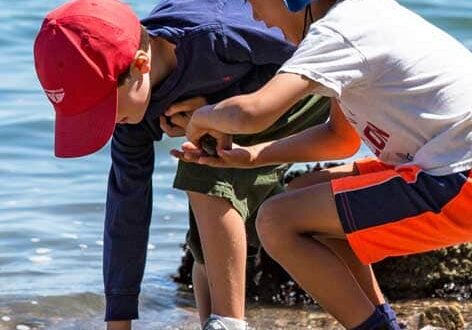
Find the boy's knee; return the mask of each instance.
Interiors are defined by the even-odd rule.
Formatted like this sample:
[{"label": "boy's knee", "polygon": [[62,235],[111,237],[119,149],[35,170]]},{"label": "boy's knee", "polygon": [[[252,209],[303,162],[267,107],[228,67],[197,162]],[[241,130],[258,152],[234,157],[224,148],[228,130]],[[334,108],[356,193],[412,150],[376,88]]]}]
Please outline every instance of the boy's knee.
[{"label": "boy's knee", "polygon": [[258,214],[256,221],[256,227],[257,233],[260,239],[261,243],[266,250],[272,250],[281,243],[279,237],[283,231],[281,227],[281,222],[279,218],[280,214],[278,214],[275,200],[268,200],[261,205],[259,209]]}]

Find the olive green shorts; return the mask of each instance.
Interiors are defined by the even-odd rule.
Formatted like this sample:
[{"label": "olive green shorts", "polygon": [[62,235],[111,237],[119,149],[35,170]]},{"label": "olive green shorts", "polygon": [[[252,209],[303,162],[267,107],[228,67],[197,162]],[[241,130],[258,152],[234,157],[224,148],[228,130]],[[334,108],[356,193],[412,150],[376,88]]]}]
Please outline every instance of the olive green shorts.
[{"label": "olive green shorts", "polygon": [[[179,162],[173,187],[182,190],[196,192],[228,200],[245,222],[248,242],[250,246],[259,247],[259,242],[255,227],[255,221],[258,208],[266,199],[283,191],[283,177],[290,165],[271,166],[249,169],[214,168],[191,163]],[[269,128],[261,133],[250,135],[239,135],[233,137],[235,143],[245,146],[282,138],[304,130],[310,127],[326,122],[329,115],[330,102],[328,98],[317,96],[310,96],[301,101],[294,106]],[[194,215],[190,212],[189,220],[190,224],[187,236],[187,243],[196,261],[200,263],[204,263],[202,247]]]}]

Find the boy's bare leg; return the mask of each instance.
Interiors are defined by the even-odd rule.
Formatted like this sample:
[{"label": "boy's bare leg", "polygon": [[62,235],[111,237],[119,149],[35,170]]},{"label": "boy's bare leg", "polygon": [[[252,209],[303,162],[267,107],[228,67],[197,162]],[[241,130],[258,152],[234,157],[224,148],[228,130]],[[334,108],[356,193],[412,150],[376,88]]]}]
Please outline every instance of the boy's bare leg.
[{"label": "boy's bare leg", "polygon": [[206,275],[205,265],[195,262],[194,263],[192,271],[192,275],[194,294],[198,311],[199,313],[200,321],[203,327],[205,322],[211,314],[211,301],[209,288],[208,283],[208,279]]},{"label": "boy's bare leg", "polygon": [[385,303],[385,299],[378,284],[376,277],[371,266],[362,264],[357,257],[346,240],[340,239],[336,239],[316,238],[322,243],[329,248],[342,259],[350,270],[364,292],[372,303],[377,306]]},{"label": "boy's bare leg", "polygon": [[129,320],[130,321],[113,321],[107,322],[107,330],[131,330],[131,323],[133,323]]},{"label": "boy's bare leg", "polygon": [[204,195],[199,193],[189,192],[189,199],[196,218],[202,246],[204,253],[206,272],[208,279],[211,301],[211,312],[218,315],[244,320],[245,294],[245,276],[247,249],[246,244],[246,236],[244,223],[238,212],[233,208],[229,202],[221,198]]},{"label": "boy's bare leg", "polygon": [[[374,305],[379,305],[385,303],[385,300],[371,266],[363,265],[358,259],[350,247],[346,240],[340,239],[316,238],[321,242],[327,246],[345,262],[361,287]],[[358,175],[358,172],[353,163],[315,172],[311,172],[296,178],[291,181],[286,190],[290,191],[314,185],[319,183],[328,182],[333,179],[347,176]]]},{"label": "boy's bare leg", "polygon": [[327,235],[341,238],[345,237],[337,212],[329,183],[322,183],[314,186],[299,189],[275,196],[264,203],[259,211],[257,225],[258,232],[264,247],[270,255],[282,265],[302,287],[318,300],[321,305],[347,328],[352,328],[362,323],[374,312],[375,308],[343,260],[329,248],[312,237],[313,234]]}]

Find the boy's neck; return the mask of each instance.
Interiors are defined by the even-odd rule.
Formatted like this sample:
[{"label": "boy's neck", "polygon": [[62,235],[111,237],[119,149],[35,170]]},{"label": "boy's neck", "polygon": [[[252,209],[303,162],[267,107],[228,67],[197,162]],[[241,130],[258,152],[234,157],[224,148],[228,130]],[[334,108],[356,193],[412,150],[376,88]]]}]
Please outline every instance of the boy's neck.
[{"label": "boy's neck", "polygon": [[158,85],[167,78],[177,65],[177,59],[175,53],[175,45],[168,41],[163,38],[157,37],[153,37],[150,39],[151,53],[151,88],[152,88]]},{"label": "boy's neck", "polygon": [[[297,44],[299,44],[303,39],[307,31],[303,31],[303,33],[299,33],[301,32],[305,26],[305,20],[306,18],[305,11],[300,11],[291,16],[295,18],[293,18],[291,26],[285,31],[287,35],[291,36],[290,40]],[[308,24],[307,29],[311,23],[315,22],[324,17],[331,8],[335,5],[338,0],[320,0],[315,2],[312,2],[310,7],[313,20],[314,21],[310,21],[310,17],[306,23]]]},{"label": "boy's neck", "polygon": [[311,8],[314,21],[316,21],[324,17],[326,14],[330,9],[330,8],[334,6],[338,0],[320,0],[322,1],[318,1],[311,4]]}]

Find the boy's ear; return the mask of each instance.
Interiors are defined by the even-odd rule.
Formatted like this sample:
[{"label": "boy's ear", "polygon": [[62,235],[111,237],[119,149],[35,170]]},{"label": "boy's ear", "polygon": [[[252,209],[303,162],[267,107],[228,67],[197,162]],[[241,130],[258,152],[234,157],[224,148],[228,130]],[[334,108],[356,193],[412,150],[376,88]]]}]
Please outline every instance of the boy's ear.
[{"label": "boy's ear", "polygon": [[137,73],[144,74],[149,73],[151,69],[150,65],[151,65],[150,59],[149,55],[145,52],[140,50],[138,50],[132,63],[131,64],[131,71],[133,71]]}]

